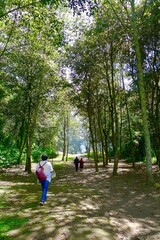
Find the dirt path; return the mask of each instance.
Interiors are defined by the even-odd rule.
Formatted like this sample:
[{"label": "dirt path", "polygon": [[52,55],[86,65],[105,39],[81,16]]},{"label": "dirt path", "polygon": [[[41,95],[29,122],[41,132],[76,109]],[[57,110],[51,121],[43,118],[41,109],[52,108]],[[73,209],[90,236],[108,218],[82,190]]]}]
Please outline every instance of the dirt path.
[{"label": "dirt path", "polygon": [[[160,197],[160,190],[152,187],[147,187],[145,183],[145,171],[140,165],[137,172],[133,171],[130,165],[126,165],[123,161],[120,165],[119,170],[119,175],[115,177],[111,176],[113,164],[111,164],[106,168],[100,168],[99,174],[95,172],[92,162],[85,162],[85,167],[83,172],[75,173],[73,164],[67,164],[63,167],[54,166],[57,170],[57,178],[53,180],[49,187],[48,198],[48,203],[44,206],[38,205],[41,192],[40,186],[36,182],[34,174],[29,176],[23,172],[15,169],[0,174],[0,239],[33,240],[64,240],[66,239],[73,240],[160,240],[160,211],[159,207]],[[160,172],[155,167],[154,171],[156,180],[160,182]]]}]

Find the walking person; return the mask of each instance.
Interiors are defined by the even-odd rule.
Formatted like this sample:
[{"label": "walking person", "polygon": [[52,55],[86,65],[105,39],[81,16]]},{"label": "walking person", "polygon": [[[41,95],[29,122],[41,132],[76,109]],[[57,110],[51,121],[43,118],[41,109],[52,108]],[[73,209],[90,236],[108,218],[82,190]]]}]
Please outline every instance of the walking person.
[{"label": "walking person", "polygon": [[74,163],[76,172],[78,172],[78,170],[79,160],[77,156],[76,157],[74,160]]},{"label": "walking person", "polygon": [[38,180],[42,187],[42,192],[40,204],[42,205],[46,203],[48,187],[49,187],[49,182],[50,184],[51,180],[54,170],[51,163],[46,160],[48,159],[47,155],[43,154],[41,158],[41,161],[37,164],[36,169],[36,173]]},{"label": "walking person", "polygon": [[80,162],[80,171],[82,171],[84,166],[84,162],[82,157],[79,162]]}]

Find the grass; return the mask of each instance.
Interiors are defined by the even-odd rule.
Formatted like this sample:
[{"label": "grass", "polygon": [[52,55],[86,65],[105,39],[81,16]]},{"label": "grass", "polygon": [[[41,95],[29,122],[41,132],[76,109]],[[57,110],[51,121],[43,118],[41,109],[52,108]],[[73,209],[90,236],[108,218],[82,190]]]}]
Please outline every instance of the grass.
[{"label": "grass", "polygon": [[[0,174],[0,240],[67,240],[107,240],[132,239],[134,236],[134,226],[140,226],[140,234],[144,234],[143,238],[138,239],[146,239],[144,228],[149,230],[148,236],[153,238],[154,234],[159,234],[160,230],[158,226],[159,207],[158,206],[160,193],[159,188],[160,181],[156,188],[150,188],[145,186],[145,176],[143,173],[143,167],[138,174],[127,166],[125,170],[124,163],[120,174],[115,177],[111,176],[110,171],[111,165],[106,168],[100,168],[99,173],[95,173],[94,168],[86,164],[83,172],[75,173],[74,165],[56,160],[54,163],[54,167],[57,173],[57,177],[52,182],[49,187],[48,198],[48,203],[44,206],[40,206],[39,202],[41,194],[41,188],[36,179],[35,174],[28,175],[20,169],[14,172],[12,171]],[[118,235],[120,231],[122,235]]]},{"label": "grass", "polygon": [[7,232],[11,230],[19,228],[28,222],[28,218],[21,217],[17,214],[13,214],[12,216],[4,216],[4,217],[0,219],[0,234],[1,236],[6,235]]}]

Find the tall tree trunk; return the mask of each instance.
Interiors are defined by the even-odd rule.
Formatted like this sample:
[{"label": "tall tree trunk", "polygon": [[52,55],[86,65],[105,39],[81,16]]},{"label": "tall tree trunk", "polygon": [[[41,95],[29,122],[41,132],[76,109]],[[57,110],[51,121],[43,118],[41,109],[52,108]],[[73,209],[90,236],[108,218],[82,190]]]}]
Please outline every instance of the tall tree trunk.
[{"label": "tall tree trunk", "polygon": [[[27,173],[30,174],[31,172],[31,156],[32,146],[32,142],[31,138],[32,138],[30,133],[27,134],[26,150],[26,164],[25,171],[29,172]],[[28,130],[30,132],[31,131],[30,126]]]},{"label": "tall tree trunk", "polygon": [[135,145],[133,139],[131,127],[131,123],[129,113],[128,104],[126,94],[125,86],[124,82],[123,71],[122,74],[122,84],[125,96],[125,101],[127,116],[128,123],[129,133],[131,148],[131,153],[130,151],[131,156],[130,154],[132,160],[133,168],[135,168]]},{"label": "tall tree trunk", "polygon": [[[26,166],[25,171],[26,171],[30,174],[32,172],[31,169],[31,159],[32,147],[34,135],[37,123],[37,118],[39,103],[40,99],[40,95],[37,96],[37,101],[34,106],[33,108],[32,103],[32,102],[30,98],[29,97],[28,112],[27,126],[26,141]],[[40,92],[40,89],[39,90]]]},{"label": "tall tree trunk", "polygon": [[36,108],[36,113],[35,111],[34,116],[31,117],[31,113],[29,113],[28,125],[27,129],[26,144],[26,166],[25,171],[26,171],[30,174],[32,172],[31,169],[31,159],[32,147],[33,139],[34,135],[37,122],[37,116],[38,108]]},{"label": "tall tree trunk", "polygon": [[32,149],[31,151],[32,145],[32,136],[34,129],[34,127],[32,131],[31,123],[32,119],[31,121],[31,101],[29,101],[28,108],[28,113],[27,126],[26,141],[26,160],[25,171],[27,171],[30,175],[31,171],[31,153]]},{"label": "tall tree trunk", "polygon": [[92,118],[93,122],[92,123],[92,128],[93,126],[92,132],[94,140],[94,155],[95,165],[97,163],[98,164],[99,163],[98,150],[98,141],[97,126],[97,120],[96,122],[97,118],[94,114],[94,117]]},{"label": "tall tree trunk", "polygon": [[108,165],[108,147],[109,149],[108,142],[108,136],[105,130],[103,129],[104,140],[105,144],[104,149],[106,157],[105,160],[105,164]]},{"label": "tall tree trunk", "polygon": [[66,139],[66,143],[67,141],[66,146],[66,160],[65,158],[66,162],[68,161],[69,147],[69,115],[67,112],[67,127],[66,136],[67,134]]},{"label": "tall tree trunk", "polygon": [[135,5],[135,1],[133,0],[131,0],[132,14],[132,31],[134,42],[136,54],[136,61],[138,76],[139,91],[141,104],[141,108],[143,127],[145,143],[146,161],[147,180],[147,181],[149,184],[153,184],[154,182],[152,172],[152,168],[151,151],[150,134],[149,132],[148,119],[146,107],[146,98],[144,84],[143,75],[143,71],[141,61],[140,45],[139,44],[138,27],[136,23],[137,20],[138,22],[138,19],[136,19]]},{"label": "tall tree trunk", "polygon": [[87,142],[86,149],[87,153],[87,157],[89,160],[90,156],[90,147],[91,149],[90,145],[90,141],[88,139]]},{"label": "tall tree trunk", "polygon": [[23,140],[20,147],[20,151],[18,159],[18,164],[22,164],[22,155],[26,144],[26,140]]},{"label": "tall tree trunk", "polygon": [[119,144],[119,130],[118,117],[116,103],[115,85],[114,82],[114,69],[113,52],[113,44],[111,41],[111,47],[110,45],[111,53],[110,51],[111,67],[111,78],[112,94],[113,105],[114,115],[114,122],[113,124],[115,125],[114,140],[115,145],[114,146],[114,160],[113,175],[117,175],[118,166],[119,158],[119,154],[118,150]]},{"label": "tall tree trunk", "polygon": [[93,131],[92,127],[93,129],[93,125],[91,124],[93,124],[91,120],[91,116],[89,116],[89,127],[91,139],[91,143],[93,151],[95,165],[95,169],[97,173],[98,171],[98,161],[97,157],[96,144],[94,135]]},{"label": "tall tree trunk", "polygon": [[26,128],[25,121],[23,118],[22,125],[20,131],[20,140],[19,153],[18,162],[17,160],[18,164],[20,164],[22,163],[22,156],[26,143]]},{"label": "tall tree trunk", "polygon": [[63,125],[63,149],[62,160],[63,162],[66,154],[66,116],[64,116]]},{"label": "tall tree trunk", "polygon": [[96,132],[95,118],[94,120],[95,116],[95,113],[93,111],[94,107],[93,109],[93,102],[94,102],[92,98],[91,84],[91,80],[89,77],[88,86],[88,94],[87,99],[88,97],[87,110],[89,123],[89,127],[90,135],[91,144],[93,151],[94,156],[95,168],[96,172],[98,172],[98,161],[97,154],[96,137],[94,133],[96,133],[95,130]]},{"label": "tall tree trunk", "polygon": [[[111,134],[112,132],[111,141],[113,149],[113,152],[115,152],[115,143],[114,130],[115,132],[114,123],[114,111],[113,100],[113,96],[111,86],[109,73],[109,69],[108,58],[106,55],[106,53],[104,53],[105,63],[106,64],[105,68],[106,74],[106,78],[108,89],[109,97],[110,101],[108,101],[109,115],[110,115],[109,118],[110,119],[109,122],[109,127],[108,136],[105,131],[105,137],[106,141],[108,144],[109,145],[108,141],[107,140],[109,139],[109,135],[110,129],[111,127]],[[109,155],[109,162],[111,162],[111,158]]]},{"label": "tall tree trunk", "polygon": [[98,106],[97,107],[98,121],[98,126],[100,137],[101,145],[103,146],[101,148],[102,152],[101,150],[102,154],[103,166],[104,168],[106,164],[105,164],[104,149],[104,144],[103,133],[101,119],[101,113]]},{"label": "tall tree trunk", "polygon": [[160,146],[158,149],[157,160],[157,162],[160,169]]}]

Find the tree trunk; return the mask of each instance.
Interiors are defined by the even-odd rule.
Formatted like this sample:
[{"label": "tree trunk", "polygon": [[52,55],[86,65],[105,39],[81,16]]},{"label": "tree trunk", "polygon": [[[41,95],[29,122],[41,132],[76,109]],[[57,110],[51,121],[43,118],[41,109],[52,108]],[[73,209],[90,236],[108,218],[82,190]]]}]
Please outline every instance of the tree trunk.
[{"label": "tree trunk", "polygon": [[62,160],[63,162],[66,154],[66,120],[64,115],[63,128],[63,149]]},{"label": "tree trunk", "polygon": [[[113,152],[115,152],[115,146],[114,131],[115,131],[114,124],[114,113],[113,98],[111,86],[109,73],[109,69],[108,58],[106,55],[106,53],[104,53],[105,62],[106,66],[105,65],[106,78],[108,89],[109,97],[110,101],[108,101],[109,115],[109,126],[108,135],[105,130],[104,132],[105,136],[105,143],[107,143],[107,149],[105,148],[107,153],[108,153],[109,145],[109,141],[108,143],[109,137],[109,133],[111,128],[112,137],[111,135],[111,141],[113,149]],[[111,162],[111,158],[109,155],[109,162]],[[108,160],[107,158],[107,162],[108,164]]]},{"label": "tree trunk", "polygon": [[119,154],[118,150],[119,144],[119,130],[118,117],[116,103],[115,85],[114,82],[114,69],[113,52],[113,44],[111,41],[111,48],[110,46],[111,50],[110,54],[111,64],[111,81],[112,93],[113,107],[114,113],[113,111],[114,115],[114,122],[113,124],[115,125],[114,138],[114,160],[113,175],[117,175],[118,166],[119,158]]},{"label": "tree trunk", "polygon": [[131,127],[131,123],[129,113],[128,104],[126,96],[126,93],[124,81],[123,72],[122,73],[122,84],[125,95],[125,101],[127,116],[128,123],[129,133],[130,138],[131,150],[130,155],[132,160],[133,168],[135,168],[135,145],[133,139]]},{"label": "tree trunk", "polygon": [[105,164],[104,149],[104,144],[103,133],[101,121],[101,113],[98,107],[97,108],[98,114],[97,112],[98,116],[98,126],[100,137],[102,148],[101,147],[102,151],[101,150],[102,153],[103,166],[104,168],[106,164]]},{"label": "tree trunk", "polygon": [[25,118],[24,120],[23,118],[22,123],[20,130],[20,144],[18,144],[19,146],[19,153],[18,162],[17,160],[18,164],[21,164],[22,162],[22,156],[26,143],[26,129]]},{"label": "tree trunk", "polygon": [[108,165],[108,136],[105,130],[103,129],[104,140],[105,144],[104,149],[106,157],[105,160],[105,164]]},{"label": "tree trunk", "polygon": [[26,166],[25,171],[26,171],[30,174],[32,172],[31,169],[31,159],[32,147],[33,139],[37,123],[38,105],[39,107],[40,96],[38,96],[37,101],[34,107],[30,107],[32,106],[32,102],[30,98],[29,97],[28,112],[27,126],[26,141]]},{"label": "tree trunk", "polygon": [[94,156],[95,168],[96,172],[98,172],[98,161],[96,147],[97,149],[96,143],[97,145],[96,140],[96,131],[95,118],[95,114],[93,110],[94,109],[93,105],[93,101],[94,102],[92,98],[91,84],[91,80],[89,77],[88,86],[88,94],[87,99],[88,97],[87,110],[89,123],[89,127],[90,135],[91,144],[93,151]]},{"label": "tree trunk", "polygon": [[32,131],[31,123],[32,119],[31,121],[31,100],[28,105],[28,113],[27,126],[26,141],[26,162],[25,171],[27,171],[29,175],[31,172],[31,156],[32,140],[32,136],[34,129],[34,127]]},{"label": "tree trunk", "polygon": [[139,92],[141,104],[141,108],[142,118],[143,127],[145,143],[146,161],[147,180],[147,181],[149,184],[153,184],[154,182],[152,173],[152,169],[151,150],[150,135],[149,131],[148,120],[146,105],[146,100],[144,84],[143,75],[143,71],[141,62],[141,58],[140,47],[138,37],[138,27],[136,23],[136,19],[138,21],[136,18],[135,5],[134,0],[131,0],[132,14],[132,30],[135,48],[136,54],[136,61],[138,76]]},{"label": "tree trunk", "polygon": [[26,152],[26,164],[25,171],[29,172],[28,173],[29,175],[32,171],[31,170],[31,157],[32,143],[30,134],[28,134],[27,137]]},{"label": "tree trunk", "polygon": [[66,146],[66,160],[65,158],[66,162],[68,161],[69,147],[69,115],[67,112],[67,124],[66,122],[67,127],[66,136],[67,134],[66,139],[66,143],[67,141]]},{"label": "tree trunk", "polygon": [[96,144],[95,139],[92,128],[93,127],[92,124],[94,123],[91,122],[91,118],[89,115],[89,128],[90,132],[91,140],[92,147],[94,156],[95,168],[96,172],[98,172],[98,161],[97,157]]},{"label": "tree trunk", "polygon": [[22,162],[22,155],[25,147],[26,141],[26,139],[24,142],[24,139],[22,143],[21,143],[19,156],[18,159],[18,164],[21,164]]}]

